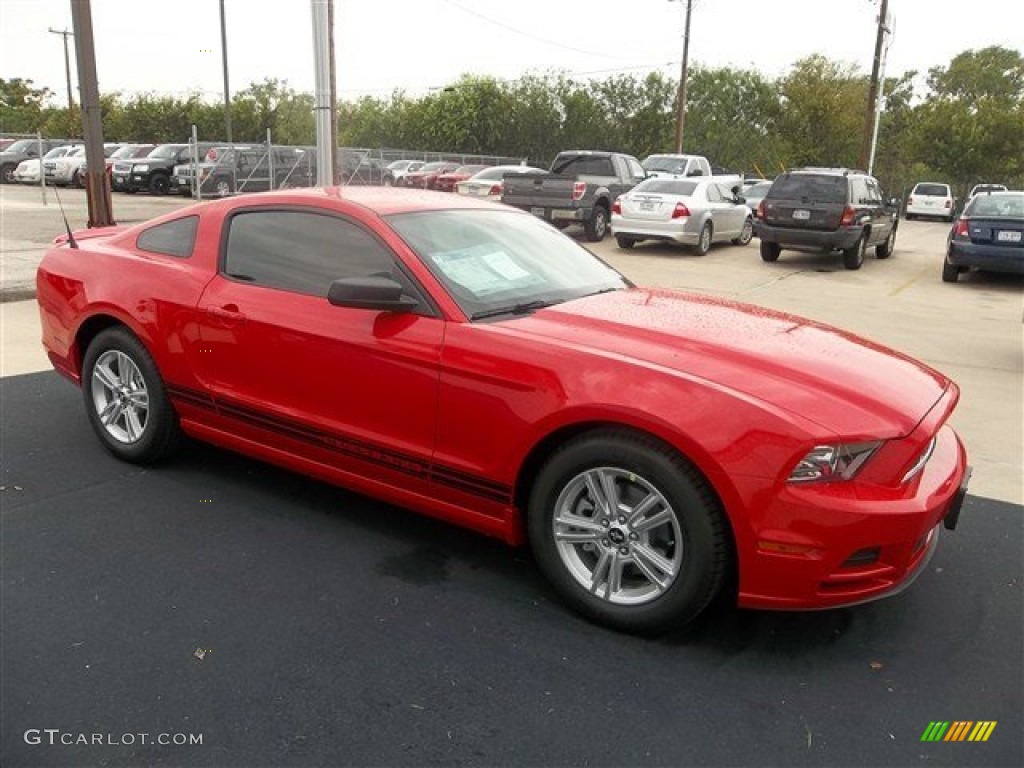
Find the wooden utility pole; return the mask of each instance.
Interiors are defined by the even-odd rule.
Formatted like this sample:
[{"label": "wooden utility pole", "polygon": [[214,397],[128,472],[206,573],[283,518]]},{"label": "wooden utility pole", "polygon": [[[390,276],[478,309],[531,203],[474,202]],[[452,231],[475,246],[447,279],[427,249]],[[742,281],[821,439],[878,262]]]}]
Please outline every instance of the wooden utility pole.
[{"label": "wooden utility pole", "polygon": [[862,137],[862,143],[858,161],[858,169],[865,169],[868,165],[878,105],[879,77],[885,37],[888,31],[888,0],[881,0],[881,5],[878,20],[872,72],[867,100],[867,108],[865,122]]},{"label": "wooden utility pole", "polygon": [[63,39],[67,92],[67,96],[69,115],[72,111],[74,106],[70,69],[70,61],[68,41],[68,37],[73,37],[73,33],[68,30],[58,30],[51,27],[47,29],[50,33],[62,35]]},{"label": "wooden utility pole", "polygon": [[81,99],[83,133],[86,150],[86,186],[89,218],[88,227],[114,226],[110,186],[105,167],[101,114],[91,14],[90,0],[71,0],[71,7]]},{"label": "wooden utility pole", "polygon": [[678,155],[682,150],[687,99],[688,61],[688,53],[690,33],[690,26],[692,7],[692,0],[686,0],[686,10],[683,43],[683,49],[680,78],[677,95],[678,109],[675,134],[675,151]]}]

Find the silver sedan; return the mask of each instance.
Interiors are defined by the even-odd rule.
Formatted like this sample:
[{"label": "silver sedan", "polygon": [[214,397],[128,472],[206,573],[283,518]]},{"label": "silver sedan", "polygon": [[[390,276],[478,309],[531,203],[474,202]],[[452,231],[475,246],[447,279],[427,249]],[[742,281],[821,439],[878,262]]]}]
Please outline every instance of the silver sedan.
[{"label": "silver sedan", "polygon": [[489,167],[478,172],[467,180],[456,183],[456,193],[461,194],[482,197],[493,200],[500,201],[503,189],[503,178],[507,175],[531,175],[547,173],[545,170],[523,165],[505,165]]},{"label": "silver sedan", "polygon": [[710,180],[688,179],[662,179],[652,178],[641,183],[615,201],[612,208],[611,227],[619,247],[627,249],[645,239],[689,245],[700,255],[706,254],[713,242],[729,241],[744,246],[751,240],[753,231],[751,212],[729,185]]}]

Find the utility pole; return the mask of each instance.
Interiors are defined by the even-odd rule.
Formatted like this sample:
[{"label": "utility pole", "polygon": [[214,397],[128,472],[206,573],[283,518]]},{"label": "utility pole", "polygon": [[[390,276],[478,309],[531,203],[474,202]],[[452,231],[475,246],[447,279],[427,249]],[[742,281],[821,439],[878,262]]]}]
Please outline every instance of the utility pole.
[{"label": "utility pole", "polygon": [[328,51],[330,36],[328,32],[326,0],[311,0],[315,78],[315,102],[317,159],[317,186],[330,186],[333,182],[333,177],[335,146],[331,136],[331,114],[336,106],[330,102],[329,56]]},{"label": "utility pole", "polygon": [[890,22],[887,26],[887,38],[883,50],[880,68],[879,85],[876,106],[876,115],[874,121],[867,170],[868,175],[873,175],[880,123],[886,107],[885,86],[885,72],[889,49],[892,41],[894,23]]},{"label": "utility pole", "polygon": [[222,50],[223,88],[223,95],[224,103],[226,140],[229,146],[233,144],[232,129],[231,100],[229,84],[228,63],[228,56],[226,32],[225,4],[224,0],[219,0],[221,34]]},{"label": "utility pole", "polygon": [[686,0],[686,10],[683,43],[683,50],[679,85],[677,94],[678,110],[675,133],[675,153],[682,153],[687,97],[688,63],[688,55],[692,6],[692,0]]},{"label": "utility pole", "polygon": [[69,114],[73,111],[74,104],[70,70],[70,60],[68,42],[68,36],[73,37],[74,33],[68,30],[58,30],[51,27],[47,29],[51,33],[61,35],[63,38],[67,95]]},{"label": "utility pole", "polygon": [[863,132],[861,149],[858,161],[858,168],[864,169],[868,164],[874,126],[877,115],[879,80],[885,37],[888,31],[888,0],[882,0],[877,22],[877,30],[872,71],[867,100],[867,110]]},{"label": "utility pole", "polygon": [[340,170],[338,140],[336,72],[334,34],[334,0],[327,0],[328,47],[329,69],[329,95],[331,107],[330,112],[330,139],[333,155],[331,185],[338,185],[340,181]]},{"label": "utility pole", "polygon": [[101,114],[91,14],[90,0],[71,0],[71,6],[82,107],[83,134],[86,148],[86,190],[89,216],[88,227],[102,227],[114,225],[110,187],[105,171]]}]

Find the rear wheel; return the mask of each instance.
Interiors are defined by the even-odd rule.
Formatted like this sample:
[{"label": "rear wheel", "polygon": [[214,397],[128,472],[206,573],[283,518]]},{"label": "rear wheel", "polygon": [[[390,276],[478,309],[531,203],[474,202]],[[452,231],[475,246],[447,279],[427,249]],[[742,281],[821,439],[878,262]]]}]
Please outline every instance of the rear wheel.
[{"label": "rear wheel", "polygon": [[83,361],[82,388],[87,414],[94,431],[106,448],[120,459],[135,463],[148,463],[158,460],[172,451],[181,436],[178,420],[154,361],[140,341],[124,327],[114,327],[99,333],[89,345]]},{"label": "rear wheel", "polygon": [[225,179],[219,179],[215,185],[215,195],[218,197],[226,197],[231,195],[231,186],[229,181]]},{"label": "rear wheel", "polygon": [[942,277],[943,282],[954,283],[958,281],[960,273],[960,268],[956,265],[951,264],[945,260],[943,264]]},{"label": "rear wheel", "polygon": [[731,242],[736,245],[747,245],[751,240],[753,236],[753,226],[751,218],[747,217],[744,222],[740,235]]},{"label": "rear wheel", "polygon": [[596,205],[593,210],[591,217],[584,225],[587,240],[593,242],[600,242],[606,236],[608,227],[608,210],[602,205]]},{"label": "rear wheel", "polygon": [[760,244],[760,254],[763,261],[769,263],[777,261],[780,255],[781,251],[779,244],[762,240]]},{"label": "rear wheel", "polygon": [[636,242],[636,240],[632,238],[620,235],[616,235],[615,239],[618,246],[620,248],[628,250],[628,249],[632,249]]},{"label": "rear wheel", "polygon": [[699,255],[705,255],[710,250],[712,239],[712,223],[709,221],[703,224],[697,243],[693,250]]},{"label": "rear wheel", "polygon": [[84,188],[85,184],[84,183],[80,172],[78,170],[74,171],[69,185],[77,188]]},{"label": "rear wheel", "polygon": [[631,632],[655,632],[690,622],[710,603],[723,584],[729,550],[725,520],[714,495],[704,479],[683,457],[657,440],[620,430],[605,430],[579,436],[563,445],[543,466],[530,493],[528,516],[530,541],[538,565],[564,600],[578,611],[601,624]]},{"label": "rear wheel", "polygon": [[3,183],[15,183],[14,174],[17,165],[9,163],[2,166],[2,174],[1,178]]},{"label": "rear wheel", "polygon": [[843,250],[843,263],[845,268],[849,270],[859,270],[863,263],[867,240],[867,233],[863,232],[860,236],[856,243],[849,248]]}]

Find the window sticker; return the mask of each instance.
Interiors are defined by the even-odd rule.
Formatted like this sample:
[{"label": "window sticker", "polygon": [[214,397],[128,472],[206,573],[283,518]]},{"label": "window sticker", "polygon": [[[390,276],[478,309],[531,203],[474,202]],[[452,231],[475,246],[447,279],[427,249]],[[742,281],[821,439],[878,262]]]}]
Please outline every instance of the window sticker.
[{"label": "window sticker", "polygon": [[527,286],[543,282],[542,278],[532,274],[518,265],[507,253],[488,243],[450,251],[436,252],[429,257],[447,278],[479,297],[484,297],[517,287]]}]

